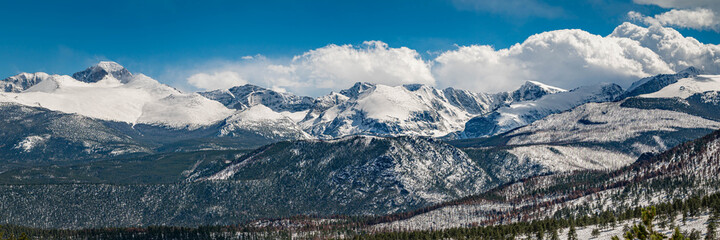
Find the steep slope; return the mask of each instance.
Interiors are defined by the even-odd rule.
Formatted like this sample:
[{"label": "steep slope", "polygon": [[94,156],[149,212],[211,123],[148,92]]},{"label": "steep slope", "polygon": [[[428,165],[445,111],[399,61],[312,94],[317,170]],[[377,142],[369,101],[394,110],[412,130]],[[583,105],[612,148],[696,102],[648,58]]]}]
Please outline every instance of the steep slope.
[{"label": "steep slope", "polygon": [[641,95],[638,97],[647,98],[677,98],[686,99],[696,94],[702,94],[707,92],[720,90],[720,76],[716,75],[695,75],[697,76],[680,79],[654,92]]},{"label": "steep slope", "polygon": [[21,73],[17,75],[9,77],[0,81],[0,89],[5,92],[9,92],[18,93],[23,91],[49,78],[56,77],[41,72],[36,73]]},{"label": "steep slope", "polygon": [[439,90],[428,86],[415,84],[393,87],[368,83],[357,83],[352,88],[320,98],[317,102],[320,107],[313,108],[300,124],[309,133],[322,138],[338,137],[356,134],[365,134],[387,136],[407,135],[440,137],[463,129],[466,121],[475,116],[492,111],[515,101],[531,100],[563,91],[562,89],[552,87],[536,82],[528,82],[513,92],[493,94],[476,93],[450,88]]},{"label": "steep slope", "polygon": [[200,92],[199,94],[211,99],[219,102],[229,108],[240,110],[245,110],[257,105],[263,105],[277,112],[301,112],[310,109],[314,100],[309,97],[302,97],[287,93],[283,93],[248,84],[246,85],[233,87],[229,89],[217,90],[206,92]]},{"label": "steep slope", "polygon": [[117,63],[109,61],[102,61],[97,64],[86,69],[86,70],[79,72],[73,74],[72,77],[77,80],[82,82],[91,83],[99,82],[107,77],[111,77],[117,79],[122,83],[126,83],[130,82],[133,78],[133,74],[126,69],[122,66]]},{"label": "steep slope", "polygon": [[499,108],[492,112],[472,119],[467,122],[463,131],[458,134],[458,138],[473,138],[491,136],[505,132],[531,123],[544,117],[554,113],[558,113],[589,102],[599,102],[612,101],[618,98],[623,92],[620,86],[613,84],[605,84],[601,85],[582,87],[565,92],[560,92],[548,95],[544,95],[538,99],[533,101],[520,102],[514,103],[508,106]]},{"label": "steep slope", "polygon": [[60,113],[37,107],[31,107],[10,103],[0,103],[0,111],[4,115],[0,120],[0,165],[0,172],[14,168],[30,166],[40,166],[44,163],[53,162],[78,161],[96,158],[104,158],[122,154],[150,152],[153,145],[145,144],[133,139],[130,135],[106,125],[103,121],[71,114]]},{"label": "steep slope", "polygon": [[[261,105],[275,113],[265,112],[264,116],[277,116],[269,121],[253,121],[249,119],[241,121],[236,117],[226,120],[230,129],[251,125],[257,129],[271,129],[273,123],[282,122],[283,128],[294,132],[298,128],[315,137],[326,139],[361,134],[384,136],[440,136],[462,129],[464,123],[471,117],[486,113],[513,102],[534,100],[543,96],[566,91],[537,82],[529,81],[515,91],[493,94],[475,93],[463,90],[448,88],[441,90],[418,84],[411,84],[394,87],[363,82],[358,82],[350,88],[313,99],[275,91],[251,85],[238,86],[229,89],[200,93],[208,98],[221,102],[226,106],[242,112]],[[291,126],[287,119],[293,120],[299,127]]]},{"label": "steep slope", "polygon": [[[175,171],[185,168],[177,177],[161,174],[162,179],[176,179],[183,182],[156,184],[113,184],[135,180],[91,175],[77,179],[81,184],[39,184],[53,176],[67,177],[73,174],[53,174],[54,169],[64,169],[59,167],[43,171],[32,169],[16,171],[2,175],[2,179],[11,179],[18,174],[32,174],[34,185],[0,185],[0,209],[5,215],[0,221],[39,227],[72,227],[172,225],[191,226],[211,224],[235,224],[255,219],[286,217],[302,214],[327,216],[337,214],[362,215],[395,213],[478,193],[495,185],[483,170],[463,152],[447,144],[430,139],[411,137],[387,138],[355,136],[329,141],[312,140],[275,143],[247,154],[233,156],[234,152],[198,152],[179,162],[184,166],[168,166]],[[84,174],[93,173],[87,169],[98,169],[102,172],[109,167],[118,171],[135,170],[130,175],[147,178],[153,174],[142,174],[153,169],[130,168],[138,164],[142,166],[153,165],[153,161],[171,164],[174,155],[165,155],[138,160],[126,159],[135,164],[122,164],[115,161],[101,161],[68,167],[73,173]],[[44,196],[40,197],[17,197],[15,201],[6,201],[9,196]],[[73,182],[71,178],[62,182]]]},{"label": "steep slope", "polygon": [[[503,182],[508,182],[536,175],[586,169],[616,169],[631,163],[644,154],[653,154],[664,151],[683,142],[700,137],[720,127],[720,101],[716,101],[720,89],[717,76],[700,75],[696,77],[681,79],[655,92],[625,99],[617,102],[589,103],[574,108],[568,111],[550,115],[529,125],[492,137],[451,141],[453,145],[464,148],[467,153],[489,172]],[[654,98],[657,94],[662,98]]]},{"label": "steep slope", "polygon": [[517,102],[522,101],[530,101],[539,99],[544,96],[547,95],[562,92],[567,92],[567,90],[551,86],[535,81],[528,81],[518,89],[512,92],[511,94],[513,101]]},{"label": "steep slope", "polygon": [[3,116],[0,120],[0,172],[14,169],[30,167],[35,168],[46,168],[58,164],[84,163],[92,161],[162,152],[193,151],[208,149],[251,149],[277,141],[253,131],[239,129],[234,131],[232,136],[218,136],[222,128],[220,124],[193,129],[178,129],[142,124],[132,124],[96,119],[74,114],[69,114],[38,107],[26,106],[14,103],[0,103],[0,111]]},{"label": "steep slope", "polygon": [[675,74],[662,74],[655,76],[644,78],[640,80],[635,82],[629,87],[623,97],[630,97],[656,92],[670,85],[676,83],[680,79],[696,77],[702,73],[698,68],[690,67],[686,69]]},{"label": "steep slope", "polygon": [[681,200],[696,197],[695,201],[702,201],[696,196],[706,196],[720,191],[720,131],[716,131],[706,136],[680,145],[656,156],[646,157],[629,166],[610,171],[584,171],[535,177],[500,187],[479,195],[435,206],[423,211],[379,218],[396,220],[374,226],[379,229],[430,229],[460,227],[472,225],[505,224],[514,222],[538,220],[548,217],[565,218],[587,216],[592,216],[600,211],[611,210],[617,214],[636,207],[660,203],[670,203],[674,200]]},{"label": "steep slope", "polygon": [[293,114],[285,114],[276,112],[264,105],[259,104],[251,107],[240,112],[235,113],[226,119],[220,130],[219,136],[229,136],[238,137],[247,132],[252,132],[267,138],[275,140],[288,140],[309,139],[313,137],[305,132],[296,122],[297,120],[290,117]]}]

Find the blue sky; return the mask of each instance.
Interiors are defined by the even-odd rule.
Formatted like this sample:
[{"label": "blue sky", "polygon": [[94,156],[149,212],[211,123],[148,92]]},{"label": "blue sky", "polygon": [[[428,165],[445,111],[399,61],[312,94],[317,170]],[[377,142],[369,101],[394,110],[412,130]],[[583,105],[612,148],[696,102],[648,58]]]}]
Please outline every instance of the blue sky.
[{"label": "blue sky", "polygon": [[[658,6],[637,4],[630,1],[602,0],[557,1],[515,0],[498,1],[444,0],[412,1],[408,0],[322,1],[280,1],[274,0],[254,1],[1,1],[0,5],[0,33],[0,76],[9,76],[22,72],[44,72],[66,74],[78,71],[100,60],[115,60],[135,72],[141,72],[168,83],[177,83],[187,76],[169,73],[178,69],[197,68],[213,61],[234,61],[244,56],[261,54],[269,58],[287,58],[331,44],[360,44],[364,41],[375,40],[385,42],[391,47],[406,47],[416,50],[424,59],[455,47],[479,44],[505,48],[522,41],[532,34],[559,29],[582,29],[588,32],[604,36],[611,33],[616,26],[628,20],[627,13],[632,10],[649,16],[668,10]],[[718,44],[720,40],[718,32],[706,30],[678,29],[683,35],[697,38],[700,42]]]}]

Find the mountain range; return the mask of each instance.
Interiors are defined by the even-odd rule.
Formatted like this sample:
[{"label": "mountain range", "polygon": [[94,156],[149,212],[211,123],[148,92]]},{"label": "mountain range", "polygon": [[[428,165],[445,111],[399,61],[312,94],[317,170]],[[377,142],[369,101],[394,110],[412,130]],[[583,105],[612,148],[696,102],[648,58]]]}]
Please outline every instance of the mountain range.
[{"label": "mountain range", "polygon": [[[706,75],[692,67],[674,74],[665,74],[640,79],[627,90],[613,83],[578,87],[569,91],[530,80],[512,92],[478,93],[453,88],[437,89],[431,86],[415,84],[396,86],[359,82],[349,88],[318,97],[299,96],[250,85],[197,93],[184,93],[142,74],[132,73],[115,62],[102,62],[71,76],[22,73],[0,81],[0,122],[0,191],[4,204],[0,205],[0,222],[47,228],[75,228],[121,226],[235,224],[260,219],[308,215],[380,215],[400,213],[482,194],[528,179],[546,176],[563,176],[578,171],[620,171],[691,140],[699,138],[720,128],[720,75]],[[11,202],[9,196],[23,196]]]}]

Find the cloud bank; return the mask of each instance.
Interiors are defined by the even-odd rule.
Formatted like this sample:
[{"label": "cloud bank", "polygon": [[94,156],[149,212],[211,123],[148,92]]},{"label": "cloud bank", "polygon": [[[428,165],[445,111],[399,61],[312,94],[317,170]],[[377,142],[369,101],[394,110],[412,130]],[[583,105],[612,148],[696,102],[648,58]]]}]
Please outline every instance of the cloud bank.
[{"label": "cloud bank", "polygon": [[203,89],[214,89],[229,88],[235,86],[247,84],[248,82],[241,77],[237,72],[229,71],[221,71],[223,72],[205,73],[198,73],[191,76],[187,79],[189,84],[195,87]]},{"label": "cloud bank", "polygon": [[657,25],[645,27],[625,22],[607,36],[596,35],[577,29],[551,31],[532,35],[524,41],[505,49],[496,49],[487,45],[459,46],[455,49],[443,52],[429,59],[423,59],[415,50],[405,47],[394,48],[380,41],[368,41],[359,46],[347,45],[331,45],[308,51],[291,59],[269,59],[259,56],[216,65],[212,68],[199,71],[188,79],[188,83],[199,88],[208,89],[226,88],[230,85],[244,82],[303,95],[318,96],[349,87],[356,82],[371,82],[395,86],[412,83],[418,83],[440,87],[452,87],[480,92],[495,92],[515,89],[527,80],[533,80],[568,89],[605,82],[612,82],[627,86],[639,78],[662,73],[671,73],[693,66],[700,68],[709,73],[720,73],[720,45],[704,44],[691,37],[684,37],[674,29]]},{"label": "cloud bank", "polygon": [[628,17],[633,20],[642,22],[648,25],[653,25],[670,26],[700,30],[712,30],[720,33],[720,1],[714,0],[634,0],[634,3],[650,5],[655,5],[672,10],[653,16],[646,16],[640,13],[632,11],[628,13]]}]

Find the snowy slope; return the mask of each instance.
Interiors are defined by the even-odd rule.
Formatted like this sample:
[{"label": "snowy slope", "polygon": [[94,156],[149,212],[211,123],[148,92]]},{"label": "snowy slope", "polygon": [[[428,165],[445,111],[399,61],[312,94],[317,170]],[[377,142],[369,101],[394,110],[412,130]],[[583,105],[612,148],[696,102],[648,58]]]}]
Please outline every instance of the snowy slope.
[{"label": "snowy slope", "polygon": [[[296,123],[297,119],[293,119],[292,113],[286,112],[279,113],[262,104],[258,104],[243,111],[238,111],[225,120],[220,131],[220,136],[241,136],[238,131],[249,131],[270,139],[283,140],[308,139],[312,137],[301,129]],[[304,116],[304,112],[300,112],[300,115]]]},{"label": "snowy slope", "polygon": [[[488,189],[490,180],[485,172],[462,151],[444,143],[430,139],[410,137],[387,138],[367,136],[353,136],[327,141],[320,140],[298,141],[274,144],[238,159],[229,165],[213,174],[197,178],[196,181],[246,181],[250,180],[283,188],[295,186],[295,181],[302,183],[292,188],[301,188],[311,194],[317,190],[327,198],[336,199],[338,205],[352,207],[357,204],[367,207],[354,210],[363,213],[368,213],[383,209],[393,212],[411,205],[437,203],[472,194]],[[291,181],[282,181],[282,179],[298,179]],[[275,194],[286,191],[279,189]]]},{"label": "snowy slope", "polygon": [[198,93],[208,98],[219,102],[229,108],[240,110],[242,111],[257,105],[263,105],[277,112],[298,112],[308,110],[312,105],[313,99],[309,97],[304,97],[298,96],[288,93],[279,92],[257,86],[246,84],[247,85],[238,86],[227,89],[216,90],[207,92]]},{"label": "snowy slope", "polygon": [[687,68],[674,74],[661,74],[654,76],[644,78],[637,81],[632,84],[625,92],[624,97],[631,97],[655,92],[665,87],[678,81],[679,79],[695,77],[703,73],[699,69],[692,67]]},{"label": "snowy slope", "polygon": [[[515,222],[521,219],[506,216],[511,215],[522,216],[524,222],[553,216],[558,217],[565,215],[556,215],[562,208],[567,213],[585,215],[607,210],[624,211],[631,208],[661,203],[671,203],[675,200],[683,200],[695,195],[707,195],[720,191],[717,184],[720,174],[720,132],[716,131],[690,142],[683,144],[656,156],[634,163],[631,167],[608,171],[581,171],[572,173],[549,175],[530,178],[493,189],[487,194],[474,197],[427,212],[422,212],[412,217],[393,222],[379,224],[375,227],[381,229],[425,230],[430,229],[461,227],[480,224],[493,224]],[[708,216],[704,213],[694,217],[688,217],[687,225],[681,222],[682,216],[677,216],[678,225],[685,229],[691,228],[702,229]],[[580,228],[580,236],[591,231]],[[619,235],[619,230],[613,230],[613,235]]]},{"label": "snowy slope", "polygon": [[[359,83],[347,91],[342,92],[348,99],[319,113],[313,112],[317,115],[308,117],[300,123],[311,134],[322,137],[337,137],[358,134],[385,135],[408,135],[441,136],[453,131],[462,129],[464,122],[474,115],[454,105],[445,98],[444,92],[424,85],[389,86],[364,83]],[[359,88],[363,91],[352,91]]]},{"label": "snowy slope", "polygon": [[186,94],[141,74],[133,75],[116,63],[103,62],[73,76],[81,77],[82,81],[69,76],[52,75],[35,84],[31,87],[21,92],[0,93],[0,101],[20,103],[24,105],[41,107],[60,112],[77,114],[98,119],[123,122],[134,124],[140,123],[178,128],[188,127],[193,128],[213,124],[229,116],[233,112],[221,104],[207,99],[197,94]]},{"label": "snowy slope", "polygon": [[680,79],[675,82],[663,88],[656,92],[640,95],[638,97],[649,98],[672,98],[676,97],[684,99],[698,93],[702,93],[710,91],[720,91],[720,75],[698,75],[694,77]]},{"label": "snowy slope", "polygon": [[602,102],[616,100],[623,92],[620,86],[613,84],[602,84],[577,88],[570,91],[560,91],[554,94],[545,95],[538,99],[533,101],[527,101],[514,103],[508,106],[499,108],[491,113],[471,119],[465,125],[464,131],[459,134],[459,138],[472,138],[496,135],[519,127],[524,126],[551,114],[561,112],[589,102]]}]

